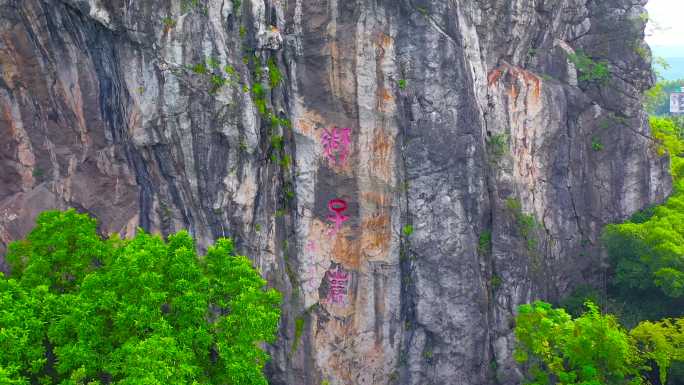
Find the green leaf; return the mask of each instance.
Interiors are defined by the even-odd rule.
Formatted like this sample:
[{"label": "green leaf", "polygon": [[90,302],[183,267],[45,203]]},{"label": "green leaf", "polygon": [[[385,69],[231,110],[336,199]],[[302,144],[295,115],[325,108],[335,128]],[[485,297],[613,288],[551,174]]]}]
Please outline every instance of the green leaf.
[{"label": "green leaf", "polygon": [[47,212],[39,216],[36,228],[22,241],[14,243],[10,249],[12,265],[18,279],[0,277],[0,384],[99,384],[99,378],[108,378],[115,384],[266,384],[262,369],[268,357],[262,344],[274,341],[279,320],[281,296],[273,289],[265,290],[266,283],[246,257],[237,256],[231,239],[219,239],[204,257],[197,257],[195,242],[185,230],[168,237],[168,241],[140,230],[134,238],[125,241],[115,237],[105,240],[97,235],[95,221],[85,215],[69,210]]}]

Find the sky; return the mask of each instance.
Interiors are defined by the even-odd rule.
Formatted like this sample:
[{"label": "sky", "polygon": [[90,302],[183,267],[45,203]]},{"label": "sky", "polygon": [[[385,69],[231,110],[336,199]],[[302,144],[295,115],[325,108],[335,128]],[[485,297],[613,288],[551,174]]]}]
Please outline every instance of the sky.
[{"label": "sky", "polygon": [[684,0],[648,0],[646,7],[649,14],[649,23],[646,30],[646,41],[650,46],[654,57],[665,59],[669,66],[667,68],[663,68],[656,66],[659,73],[662,78],[668,80],[684,79]]},{"label": "sky", "polygon": [[651,21],[647,30],[647,42],[652,46],[663,46],[667,47],[680,46],[684,46],[684,0],[649,0],[646,6],[649,13],[649,18]]}]

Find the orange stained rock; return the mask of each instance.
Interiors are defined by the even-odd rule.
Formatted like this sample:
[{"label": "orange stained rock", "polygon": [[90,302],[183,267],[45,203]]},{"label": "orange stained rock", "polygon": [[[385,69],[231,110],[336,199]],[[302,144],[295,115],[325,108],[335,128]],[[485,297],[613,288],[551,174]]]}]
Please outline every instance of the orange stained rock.
[{"label": "orange stained rock", "polygon": [[332,40],[329,44],[330,62],[330,67],[328,71],[329,77],[330,90],[333,96],[342,96],[342,87],[340,77],[340,72],[342,68],[339,58],[339,49],[336,40]]},{"label": "orange stained rock", "polygon": [[332,244],[331,253],[331,259],[335,262],[342,264],[345,269],[358,270],[361,264],[360,255],[360,242],[356,239],[352,239],[352,228],[348,225],[344,225],[342,229],[333,236],[330,237],[328,241]]},{"label": "orange stained rock", "polygon": [[394,104],[395,97],[387,87],[379,87],[377,91],[376,100],[376,108],[378,112],[383,113],[391,113],[395,108],[395,102]]},{"label": "orange stained rock", "polygon": [[389,35],[383,32],[379,33],[379,45],[383,48],[385,49],[390,47],[393,46],[394,42],[394,38],[393,38]]},{"label": "orange stained rock", "polygon": [[528,71],[524,71],[523,74],[527,85],[533,84],[534,88],[533,89],[533,94],[534,98],[539,99],[541,95],[541,78],[534,74]]},{"label": "orange stained rock", "polygon": [[502,69],[497,68],[493,70],[488,74],[488,86],[490,86],[490,87],[496,83],[502,75],[503,73]]},{"label": "orange stained rock", "polygon": [[392,200],[390,196],[388,195],[372,191],[366,191],[361,193],[362,199],[369,203],[374,204],[376,209],[383,208],[389,208]]},{"label": "orange stained rock", "polygon": [[299,119],[297,120],[295,126],[300,129],[298,130],[303,134],[309,136],[313,130],[313,128],[310,122],[304,119]]},{"label": "orange stained rock", "polygon": [[511,82],[510,87],[508,94],[513,103],[517,102],[517,99],[519,92],[516,86],[515,82]]},{"label": "orange stained rock", "polygon": [[[324,126],[325,124],[324,118],[321,115],[314,111],[308,110],[303,111],[296,120],[295,128],[296,126],[299,130],[299,132],[307,136],[313,136],[315,131],[314,129],[318,126]],[[320,140],[320,134],[316,135],[316,140]]]},{"label": "orange stained rock", "polygon": [[527,101],[538,104],[541,93],[541,78],[535,74],[522,68],[505,63],[504,63],[497,68],[491,71],[488,75],[488,85],[491,87],[501,79],[503,74],[510,74],[514,78],[510,80],[510,88],[508,93],[512,100],[516,100],[520,92],[520,91],[516,86],[516,82],[522,83],[527,90],[532,92],[531,93],[532,98]]},{"label": "orange stained rock", "polygon": [[391,221],[390,215],[384,210],[375,213],[368,217],[363,219],[361,229],[361,249],[365,255],[378,256],[385,254],[389,249],[391,238],[391,229],[390,225]]},{"label": "orange stained rock", "polygon": [[391,94],[390,90],[386,87],[381,87],[383,88],[379,88],[378,93],[380,97],[381,102],[381,106],[384,107],[384,103],[386,103],[390,102],[394,100],[394,96]]},{"label": "orange stained rock", "polygon": [[374,135],[372,144],[371,153],[370,169],[373,176],[378,177],[382,180],[387,183],[391,181],[393,173],[392,162],[392,151],[394,147],[394,138],[385,134],[384,130],[379,130]]}]

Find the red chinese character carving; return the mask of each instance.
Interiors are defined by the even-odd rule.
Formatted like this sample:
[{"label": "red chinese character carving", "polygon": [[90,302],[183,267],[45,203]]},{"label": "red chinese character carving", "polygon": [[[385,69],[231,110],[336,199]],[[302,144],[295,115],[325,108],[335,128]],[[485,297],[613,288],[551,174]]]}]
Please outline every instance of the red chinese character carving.
[{"label": "red chinese character carving", "polygon": [[336,270],[330,271],[326,274],[329,287],[326,300],[327,303],[340,304],[344,304],[346,298],[347,292],[347,288],[349,273],[343,271],[338,268]]},{"label": "red chinese character carving", "polygon": [[330,211],[334,212],[335,215],[329,215],[327,219],[334,222],[334,227],[330,230],[329,234],[332,235],[336,234],[340,229],[343,222],[347,221],[350,218],[347,216],[342,214],[342,212],[347,211],[348,206],[345,200],[339,199],[333,199],[328,202],[328,207]]},{"label": "red chinese character carving", "polygon": [[339,155],[340,164],[344,165],[346,161],[348,155],[351,142],[350,136],[351,132],[351,128],[341,128],[342,132],[340,138],[341,144],[340,142],[341,147],[338,153]]},{"label": "red chinese character carving", "polygon": [[321,136],[321,140],[324,147],[324,153],[330,163],[334,165],[337,164],[338,158],[341,165],[344,165],[348,156],[351,143],[350,134],[352,133],[350,128],[334,128],[330,130],[324,128]]},{"label": "red chinese character carving", "polygon": [[324,153],[329,160],[334,164],[336,162],[336,158],[334,153],[339,146],[340,142],[339,133],[338,135],[337,129],[333,129],[332,132],[326,129],[323,129],[323,133],[321,137],[322,143],[324,147]]}]

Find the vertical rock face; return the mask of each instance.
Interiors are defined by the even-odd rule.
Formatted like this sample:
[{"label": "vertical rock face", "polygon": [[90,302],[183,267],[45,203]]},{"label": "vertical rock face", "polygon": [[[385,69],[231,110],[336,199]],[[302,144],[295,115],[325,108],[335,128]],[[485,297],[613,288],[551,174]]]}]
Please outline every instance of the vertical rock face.
[{"label": "vertical rock face", "polygon": [[40,210],[73,206],[99,217],[103,233],[132,234],[137,227],[165,234],[189,227],[202,249],[218,237],[230,236],[285,296],[281,331],[269,369],[272,384],[482,384],[519,382],[520,373],[509,356],[513,348],[512,319],[516,305],[538,298],[556,300],[583,282],[599,284],[605,267],[598,256],[598,236],[604,223],[620,220],[646,205],[660,201],[671,191],[666,160],[654,152],[639,94],[651,84],[649,49],[643,43],[644,1],[620,0],[356,0],[0,0],[0,255],[10,241],[26,234]]}]

